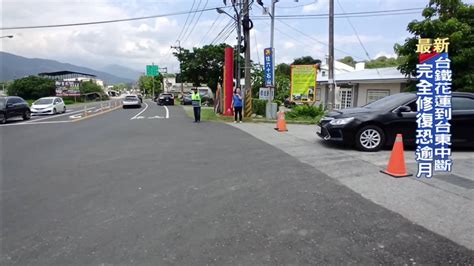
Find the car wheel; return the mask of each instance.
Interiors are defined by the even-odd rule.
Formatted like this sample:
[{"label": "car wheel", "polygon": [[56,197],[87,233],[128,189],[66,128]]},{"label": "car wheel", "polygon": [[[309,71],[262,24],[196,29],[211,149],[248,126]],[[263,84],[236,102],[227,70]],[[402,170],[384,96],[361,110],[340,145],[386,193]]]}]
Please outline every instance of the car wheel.
[{"label": "car wheel", "polygon": [[0,118],[0,124],[5,124],[7,121],[6,115],[2,115]]},{"label": "car wheel", "polygon": [[64,105],[63,112],[64,113],[66,113],[66,107]]},{"label": "car wheel", "polygon": [[385,142],[385,135],[383,131],[380,127],[373,125],[369,125],[360,129],[356,135],[356,146],[359,150],[373,152],[380,150],[384,146]]},{"label": "car wheel", "polygon": [[53,115],[56,115],[57,113],[57,111],[55,107],[53,110]]},{"label": "car wheel", "polygon": [[23,120],[29,120],[31,117],[31,112],[28,110],[24,112],[23,116]]}]

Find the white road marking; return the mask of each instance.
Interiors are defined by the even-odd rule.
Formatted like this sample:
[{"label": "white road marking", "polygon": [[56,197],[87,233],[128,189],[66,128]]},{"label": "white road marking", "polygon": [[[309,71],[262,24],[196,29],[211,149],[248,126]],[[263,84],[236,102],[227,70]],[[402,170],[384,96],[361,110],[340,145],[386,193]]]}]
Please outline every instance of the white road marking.
[{"label": "white road marking", "polygon": [[82,115],[81,114],[78,114],[74,115],[68,117],[72,119],[77,119],[82,117]]},{"label": "white road marking", "polygon": [[[31,121],[26,121],[18,124],[27,124],[44,120],[60,117],[76,113],[83,112],[83,110],[78,110],[80,111],[71,112],[63,114],[55,115],[42,118],[30,120]],[[87,109],[88,110],[94,109],[96,107],[92,107]]]},{"label": "white road marking", "polygon": [[149,117],[146,119],[161,119],[165,118],[160,116],[156,115],[158,116]]},{"label": "white road marking", "polygon": [[148,107],[148,105],[145,101],[145,108],[129,120],[137,119],[137,117],[141,115]]},{"label": "white road marking", "polygon": [[169,110],[165,104],[164,107],[166,110],[166,119],[169,119]]}]

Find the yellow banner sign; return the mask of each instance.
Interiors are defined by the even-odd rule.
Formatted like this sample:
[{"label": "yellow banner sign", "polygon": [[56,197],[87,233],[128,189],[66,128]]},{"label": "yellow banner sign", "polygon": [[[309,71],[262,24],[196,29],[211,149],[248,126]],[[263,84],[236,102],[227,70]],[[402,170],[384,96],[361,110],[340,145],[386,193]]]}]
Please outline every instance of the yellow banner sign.
[{"label": "yellow banner sign", "polygon": [[418,38],[417,51],[415,52],[423,54],[435,52],[438,53],[448,52],[449,41],[448,43],[449,38],[439,38],[432,40],[434,39],[426,38],[420,38],[419,40]]},{"label": "yellow banner sign", "polygon": [[291,89],[290,96],[292,101],[315,101],[316,91],[317,69],[317,65],[291,65]]}]

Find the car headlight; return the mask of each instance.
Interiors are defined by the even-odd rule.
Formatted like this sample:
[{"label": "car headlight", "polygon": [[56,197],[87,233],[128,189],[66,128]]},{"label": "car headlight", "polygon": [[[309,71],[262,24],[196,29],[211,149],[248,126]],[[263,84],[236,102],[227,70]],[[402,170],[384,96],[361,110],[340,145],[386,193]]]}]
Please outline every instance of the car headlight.
[{"label": "car headlight", "polygon": [[334,125],[344,125],[352,121],[353,119],[354,121],[354,117],[347,117],[349,118],[344,118],[334,119],[329,122],[329,124]]},{"label": "car headlight", "polygon": [[164,97],[159,97],[159,99],[164,99]]}]

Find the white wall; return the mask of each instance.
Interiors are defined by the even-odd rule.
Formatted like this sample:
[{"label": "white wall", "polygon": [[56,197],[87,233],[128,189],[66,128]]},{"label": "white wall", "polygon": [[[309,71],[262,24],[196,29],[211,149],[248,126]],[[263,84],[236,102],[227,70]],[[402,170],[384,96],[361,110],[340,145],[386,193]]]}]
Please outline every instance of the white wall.
[{"label": "white wall", "polygon": [[360,83],[358,93],[357,106],[362,106],[366,104],[367,104],[367,91],[370,90],[389,90],[391,95],[398,93],[400,93],[400,89],[401,85],[400,83],[372,83],[368,84]]}]

